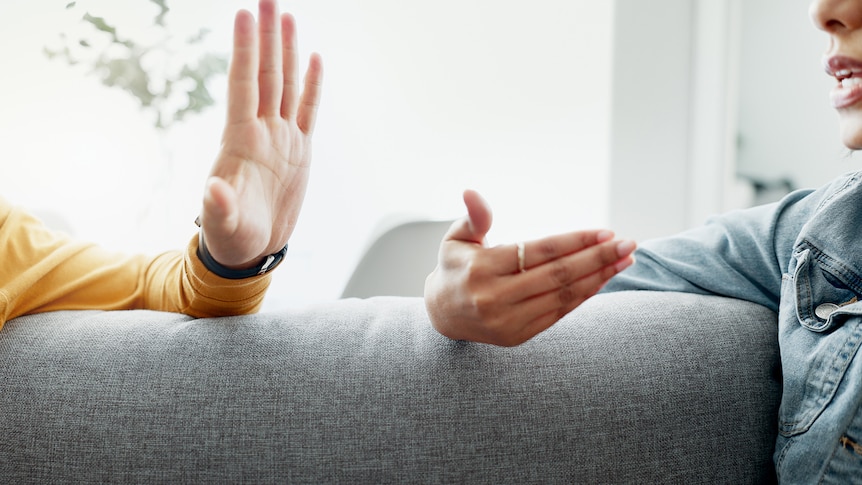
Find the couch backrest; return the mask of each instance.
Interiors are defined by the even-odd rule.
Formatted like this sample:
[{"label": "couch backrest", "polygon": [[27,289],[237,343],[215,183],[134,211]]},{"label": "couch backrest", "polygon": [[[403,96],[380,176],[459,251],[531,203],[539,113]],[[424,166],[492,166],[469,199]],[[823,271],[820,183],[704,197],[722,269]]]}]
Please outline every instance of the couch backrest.
[{"label": "couch backrest", "polygon": [[534,340],[513,349],[450,341],[431,330],[420,298],[353,299],[296,311],[231,318],[194,320],[184,316],[151,312],[62,312],[24,317],[8,322],[0,334],[0,476],[4,482],[98,482],[462,483],[746,483],[770,481],[772,444],[780,389],[774,314],[760,306],[721,298],[664,293],[620,293],[596,297]]}]

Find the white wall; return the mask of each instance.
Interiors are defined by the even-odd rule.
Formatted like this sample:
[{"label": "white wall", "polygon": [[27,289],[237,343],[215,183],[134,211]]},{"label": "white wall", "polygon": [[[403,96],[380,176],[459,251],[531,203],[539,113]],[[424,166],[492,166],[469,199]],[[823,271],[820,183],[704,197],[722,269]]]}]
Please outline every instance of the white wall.
[{"label": "white wall", "polygon": [[[494,205],[498,222],[491,241],[504,242],[573,229],[606,225],[613,3],[581,0],[404,2],[395,0],[298,0],[284,3],[298,18],[301,48],[322,52],[325,65],[325,90],[315,141],[314,170],[303,215],[284,266],[279,271],[266,306],[271,309],[337,298],[375,225],[395,215],[413,214],[431,218],[453,218],[462,215],[460,192],[469,187],[480,189]],[[218,146],[222,116],[218,108],[179,126],[160,139],[138,112],[131,97],[102,88],[96,80],[42,56],[42,47],[53,40],[62,22],[75,22],[63,8],[67,1],[40,2],[38,9],[28,0],[6,0],[0,4],[0,52],[8,74],[0,78],[0,195],[34,209],[53,209],[71,220],[79,235],[117,249],[152,252],[183,245],[193,233],[201,186]],[[225,52],[229,48],[232,12],[240,6],[254,10],[257,2],[176,0],[171,17],[180,32],[207,24],[213,31],[207,47]],[[131,5],[149,5],[145,0],[120,2],[78,0],[79,7],[89,5],[96,15],[140,17]]]},{"label": "white wall", "polygon": [[614,25],[614,55],[611,128],[610,225],[626,236],[640,240],[670,235],[701,224],[711,215],[747,205],[751,199],[750,191],[736,180],[735,140],[737,113],[737,86],[736,82],[739,30],[739,0],[656,0],[649,2],[634,0],[617,0]]},{"label": "white wall", "polygon": [[762,179],[789,178],[799,187],[818,187],[841,173],[860,168],[857,161],[848,158],[848,151],[840,142],[837,117],[828,100],[829,91],[836,81],[824,74],[821,59],[827,45],[827,35],[813,27],[807,9],[809,2],[800,0],[744,0],[742,7],[742,48],[740,56],[739,143],[739,169],[741,173]]},{"label": "white wall", "polygon": [[691,29],[692,9],[690,0],[657,0],[646,2],[635,0],[617,0],[614,23],[614,51],[611,129],[610,218],[612,226],[627,237],[639,239],[677,232],[686,221],[688,166],[689,106],[691,94]]}]

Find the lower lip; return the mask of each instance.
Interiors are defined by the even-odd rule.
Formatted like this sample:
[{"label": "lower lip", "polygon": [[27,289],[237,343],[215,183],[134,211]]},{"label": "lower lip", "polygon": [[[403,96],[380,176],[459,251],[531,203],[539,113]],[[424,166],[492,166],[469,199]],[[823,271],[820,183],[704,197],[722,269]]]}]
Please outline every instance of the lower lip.
[{"label": "lower lip", "polygon": [[862,100],[862,85],[857,84],[849,87],[844,87],[840,85],[836,86],[830,93],[830,99],[834,109],[838,109],[847,108]]}]

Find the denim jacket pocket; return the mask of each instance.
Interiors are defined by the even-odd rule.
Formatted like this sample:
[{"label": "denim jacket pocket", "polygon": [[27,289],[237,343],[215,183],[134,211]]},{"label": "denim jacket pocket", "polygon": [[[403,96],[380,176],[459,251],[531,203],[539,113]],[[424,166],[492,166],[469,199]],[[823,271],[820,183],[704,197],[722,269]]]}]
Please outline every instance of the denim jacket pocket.
[{"label": "denim jacket pocket", "polygon": [[822,253],[808,248],[795,253],[796,268],[790,274],[786,274],[782,286],[782,317],[780,333],[784,385],[783,395],[779,411],[779,432],[788,437],[805,432],[831,402],[862,339],[862,302],[857,302],[858,295],[847,282],[856,281],[856,275]]},{"label": "denim jacket pocket", "polygon": [[849,269],[843,268],[824,254],[817,255],[810,249],[804,249],[796,254],[797,265],[792,279],[794,286],[793,290],[797,316],[801,325],[807,329],[819,333],[829,331],[842,322],[842,309],[857,301],[858,295],[845,281],[857,279]]}]

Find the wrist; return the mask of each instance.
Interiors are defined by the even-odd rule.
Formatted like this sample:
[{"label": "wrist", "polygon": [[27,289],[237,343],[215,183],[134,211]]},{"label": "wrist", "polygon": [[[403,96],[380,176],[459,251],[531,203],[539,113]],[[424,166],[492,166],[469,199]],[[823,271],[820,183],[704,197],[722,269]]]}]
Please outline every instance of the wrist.
[{"label": "wrist", "polygon": [[206,269],[220,277],[228,279],[243,279],[263,275],[275,269],[284,259],[288,248],[287,244],[278,252],[265,256],[256,264],[248,268],[242,269],[231,268],[223,265],[214,258],[209,251],[206,245],[203,231],[199,231],[198,247],[196,253],[198,258],[203,264]]}]

